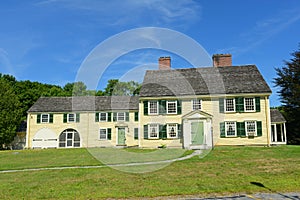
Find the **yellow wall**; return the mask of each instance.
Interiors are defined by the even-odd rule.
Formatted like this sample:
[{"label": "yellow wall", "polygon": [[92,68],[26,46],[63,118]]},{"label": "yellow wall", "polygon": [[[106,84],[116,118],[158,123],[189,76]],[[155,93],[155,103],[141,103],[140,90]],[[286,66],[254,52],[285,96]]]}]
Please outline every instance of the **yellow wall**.
[{"label": "yellow wall", "polygon": [[[74,129],[78,131],[80,135],[81,143],[81,147],[93,147],[112,146],[116,146],[117,143],[116,138],[117,131],[116,126],[119,125],[127,127],[126,136],[126,145],[131,146],[138,145],[138,140],[134,140],[134,128],[138,128],[138,122],[134,122],[134,112],[129,112],[129,116],[130,122],[95,122],[95,113],[82,112],[80,115],[80,123],[63,123],[63,113],[53,113],[53,123],[37,123],[37,114],[31,113],[28,114],[27,147],[32,148],[32,139],[37,132],[43,128],[47,128],[51,130],[59,137],[60,133],[67,129]],[[111,128],[111,140],[99,140],[99,128]]]},{"label": "yellow wall", "polygon": [[[260,112],[227,113],[220,113],[219,108],[219,98],[224,98],[224,96],[218,96],[213,97],[203,96],[196,97],[202,99],[202,111],[203,111],[213,116],[212,121],[213,137],[214,145],[269,145],[270,125],[270,117],[269,100],[267,95],[263,95],[265,96],[260,96]],[[178,140],[164,140],[160,139],[154,140],[143,140],[143,125],[153,123],[165,124],[168,123],[175,123],[182,124],[182,117],[192,111],[192,101],[193,97],[186,97],[181,99],[182,101],[182,115],[151,115],[145,116],[144,111],[143,100],[150,100],[148,99],[141,99],[139,107],[140,113],[140,122],[142,129],[141,134],[141,147],[156,147],[162,144],[166,144],[168,146],[182,146],[182,141]],[[262,136],[251,139],[247,137],[245,138],[238,137],[232,138],[220,138],[220,122],[229,121],[243,122],[248,120],[262,121]],[[232,98],[236,96],[227,96],[227,98]],[[255,97],[260,95],[254,95],[248,97]],[[240,95],[238,96],[246,97],[246,95]],[[150,99],[155,101],[155,97]],[[174,100],[174,98],[169,98],[169,100]],[[184,129],[182,135],[190,133],[184,133]]]}]

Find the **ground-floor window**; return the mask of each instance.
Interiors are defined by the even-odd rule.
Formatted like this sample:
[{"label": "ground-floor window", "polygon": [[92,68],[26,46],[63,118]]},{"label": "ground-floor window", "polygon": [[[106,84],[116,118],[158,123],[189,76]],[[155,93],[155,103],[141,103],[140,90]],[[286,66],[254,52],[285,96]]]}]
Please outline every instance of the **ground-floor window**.
[{"label": "ground-floor window", "polygon": [[167,124],[167,134],[168,138],[176,138],[178,137],[177,130],[177,124]]},{"label": "ground-floor window", "polygon": [[237,136],[236,127],[236,122],[231,122],[227,121],[229,122],[225,122],[225,129],[226,137],[235,137]]},{"label": "ground-floor window", "polygon": [[76,130],[72,129],[66,129],[60,134],[59,139],[59,147],[80,147],[80,138],[79,134]]},{"label": "ground-floor window", "polygon": [[258,135],[256,133],[256,121],[248,121],[244,122],[246,123],[246,135],[249,136],[254,136]]},{"label": "ground-floor window", "polygon": [[147,127],[149,127],[149,131],[148,129],[149,134],[149,138],[156,139],[159,137],[159,125],[157,124],[151,124]]}]

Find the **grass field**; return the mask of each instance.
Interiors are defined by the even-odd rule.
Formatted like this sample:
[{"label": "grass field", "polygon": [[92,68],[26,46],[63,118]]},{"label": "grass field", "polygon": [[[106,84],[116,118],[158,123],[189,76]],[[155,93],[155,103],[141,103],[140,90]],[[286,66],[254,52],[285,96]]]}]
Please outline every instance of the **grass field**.
[{"label": "grass field", "polygon": [[[127,173],[107,167],[92,169],[71,169],[5,173],[0,173],[0,199],[90,199],[113,198],[132,198],[177,195],[197,195],[201,196],[220,195],[235,193],[278,192],[300,191],[300,146],[283,146],[279,147],[217,147],[204,158],[194,157],[187,160],[175,162],[157,171],[149,173]],[[0,170],[32,168],[40,168],[62,166],[103,165],[85,149],[53,149],[51,150],[40,150],[6,151],[0,152]],[[144,153],[143,150],[134,150],[131,152]],[[257,186],[253,182],[262,184],[266,187]],[[152,150],[145,150],[146,154]]]}]

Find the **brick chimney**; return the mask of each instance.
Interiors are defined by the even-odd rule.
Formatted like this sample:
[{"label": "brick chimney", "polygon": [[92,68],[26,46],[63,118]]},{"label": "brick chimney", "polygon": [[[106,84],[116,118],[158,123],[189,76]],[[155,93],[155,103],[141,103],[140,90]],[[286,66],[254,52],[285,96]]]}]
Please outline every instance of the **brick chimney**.
[{"label": "brick chimney", "polygon": [[216,67],[228,66],[232,66],[232,55],[230,54],[216,54],[212,56],[213,62],[213,66]]},{"label": "brick chimney", "polygon": [[158,61],[159,61],[159,70],[170,70],[171,68],[171,58],[169,57],[160,57]]}]

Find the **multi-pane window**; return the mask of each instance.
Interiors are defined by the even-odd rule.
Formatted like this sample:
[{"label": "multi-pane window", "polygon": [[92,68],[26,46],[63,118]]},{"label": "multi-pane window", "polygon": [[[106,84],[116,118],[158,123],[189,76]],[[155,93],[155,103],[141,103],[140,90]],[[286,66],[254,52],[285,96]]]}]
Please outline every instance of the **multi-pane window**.
[{"label": "multi-pane window", "polygon": [[193,110],[201,110],[201,99],[193,99],[192,102],[192,106]]},{"label": "multi-pane window", "polygon": [[247,124],[245,124],[246,128],[246,135],[249,136],[256,136],[256,121],[248,121],[244,122]]},{"label": "multi-pane window", "polygon": [[158,114],[158,101],[150,101],[147,103],[149,103],[148,107],[149,111],[149,114]]},{"label": "multi-pane window", "polygon": [[225,129],[226,137],[235,137],[236,135],[236,122],[225,122]]},{"label": "multi-pane window", "polygon": [[118,112],[117,115],[117,121],[125,121],[125,113],[123,112]]},{"label": "multi-pane window", "polygon": [[101,112],[103,113],[99,113],[99,117],[100,121],[107,121],[107,113],[103,112],[105,113]]},{"label": "multi-pane window", "polygon": [[177,101],[167,101],[167,114],[176,114],[177,112]]},{"label": "multi-pane window", "polygon": [[149,132],[149,138],[153,138],[157,139],[159,135],[159,125],[157,124],[151,124],[147,127],[149,127],[148,134]]},{"label": "multi-pane window", "polygon": [[177,132],[178,134],[177,128],[177,124],[168,124],[167,127],[167,137],[170,138],[177,138]]},{"label": "multi-pane window", "polygon": [[41,114],[41,123],[49,123],[49,118],[50,120],[49,114]]},{"label": "multi-pane window", "polygon": [[255,111],[255,98],[244,98],[244,101],[245,105],[244,103],[245,109],[245,111]]},{"label": "multi-pane window", "polygon": [[68,116],[68,122],[75,122],[75,114],[73,113],[69,113]]},{"label": "multi-pane window", "polygon": [[233,99],[225,99],[225,111],[228,112],[234,112],[235,110],[235,99],[231,98]]},{"label": "multi-pane window", "polygon": [[100,135],[99,139],[102,140],[107,140],[107,129],[100,129]]}]

